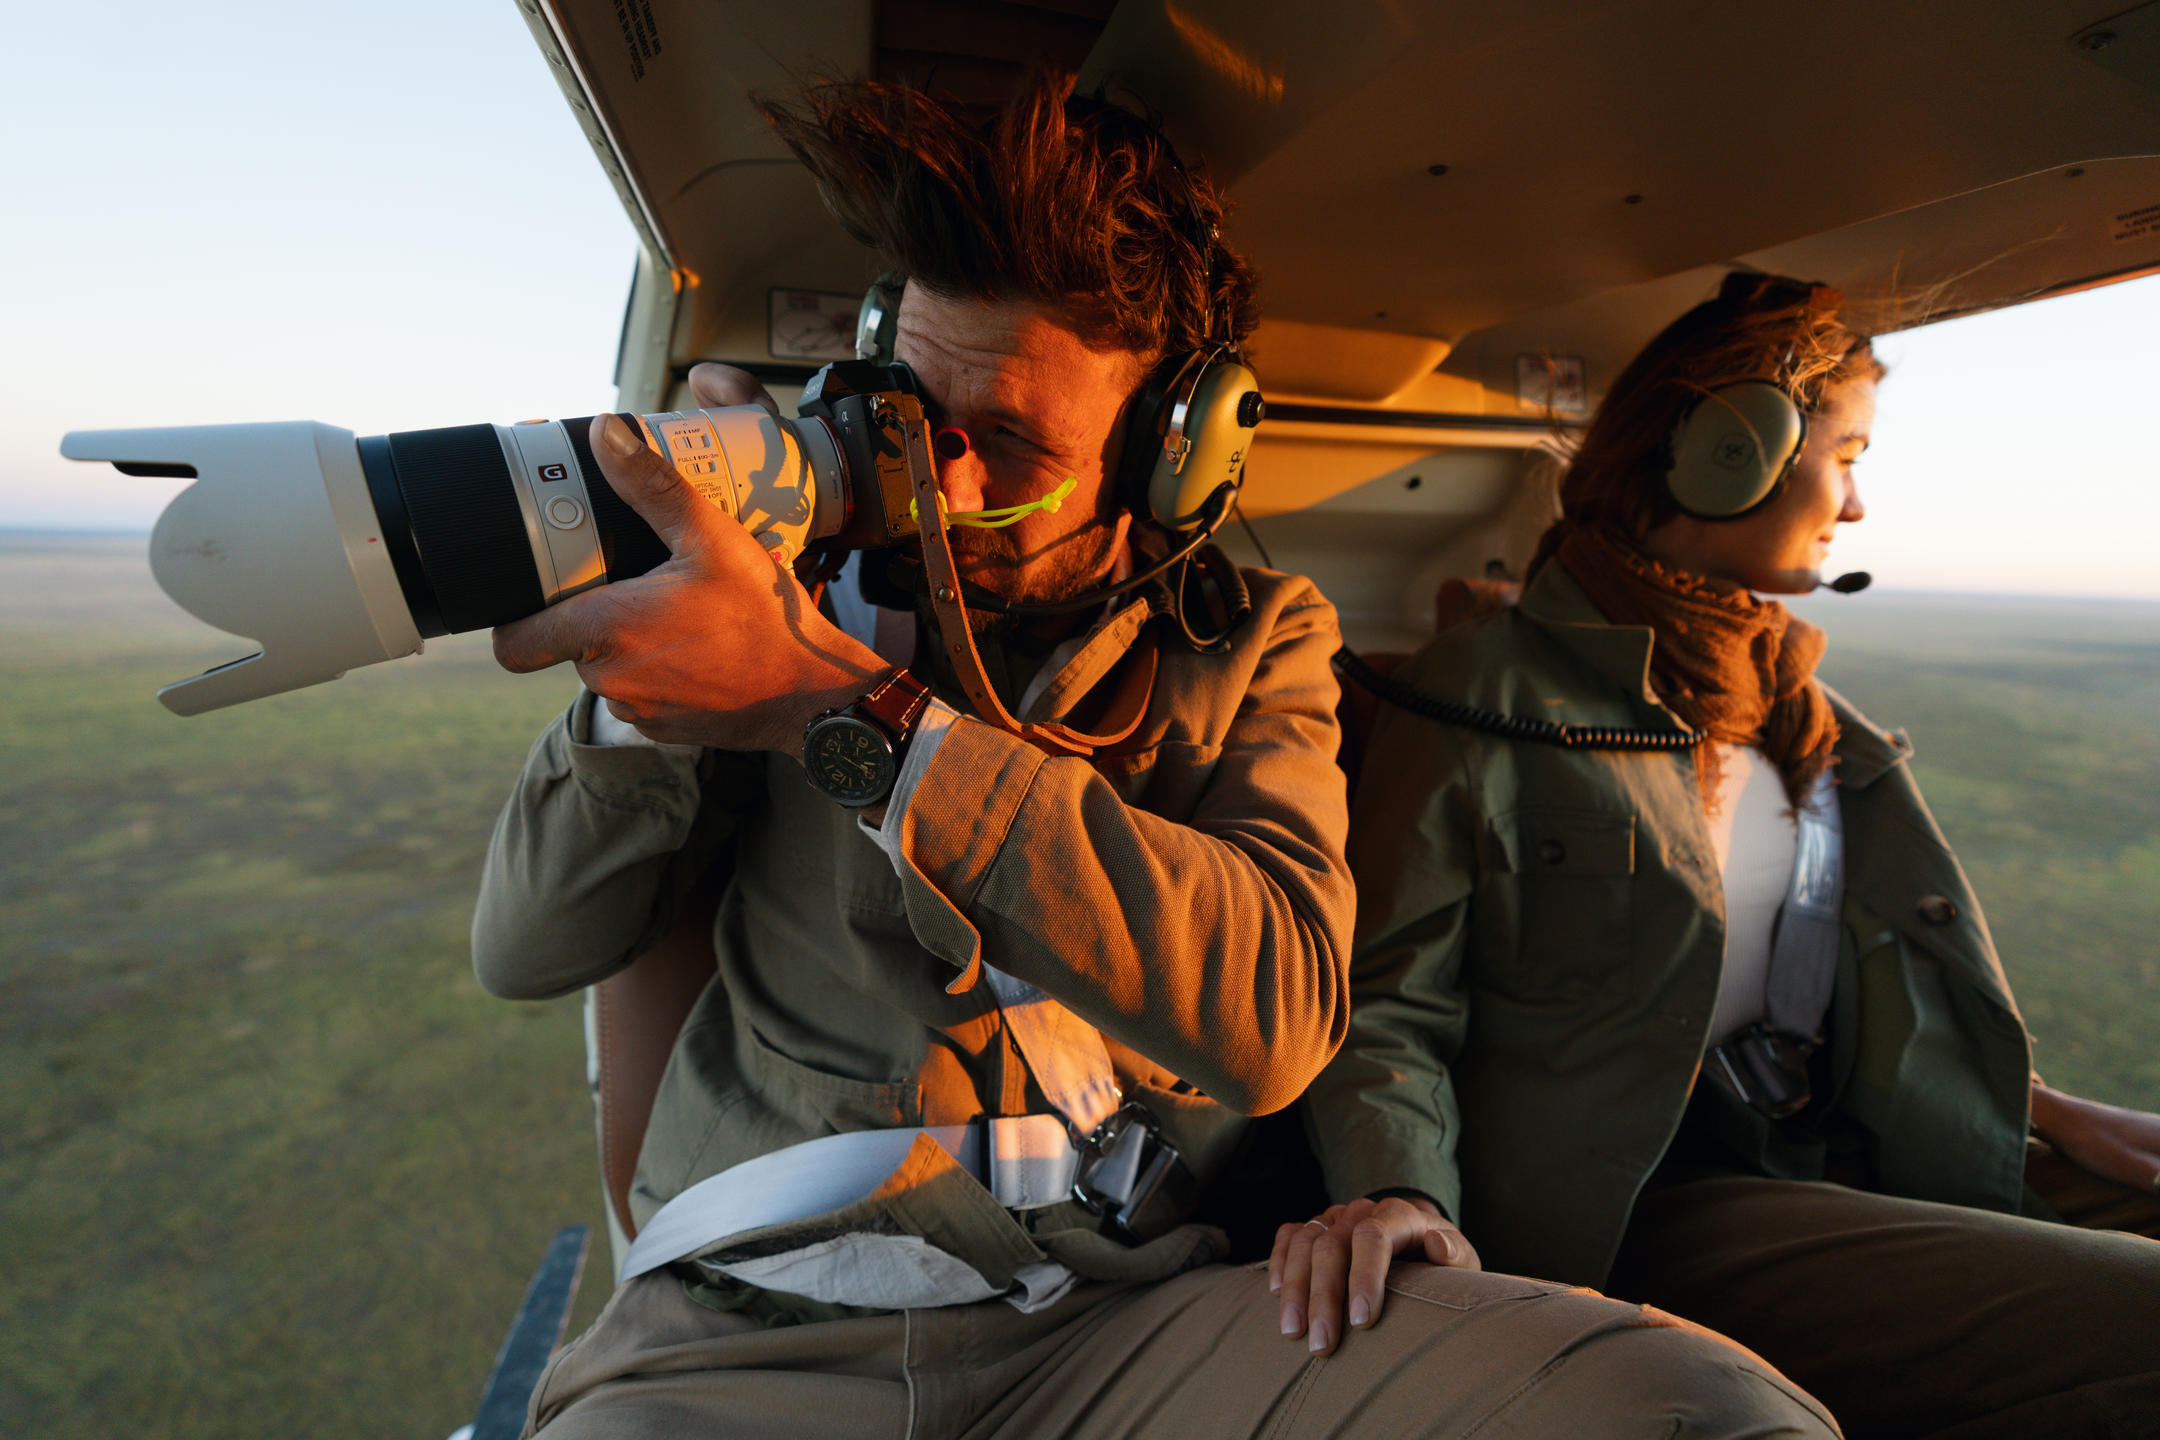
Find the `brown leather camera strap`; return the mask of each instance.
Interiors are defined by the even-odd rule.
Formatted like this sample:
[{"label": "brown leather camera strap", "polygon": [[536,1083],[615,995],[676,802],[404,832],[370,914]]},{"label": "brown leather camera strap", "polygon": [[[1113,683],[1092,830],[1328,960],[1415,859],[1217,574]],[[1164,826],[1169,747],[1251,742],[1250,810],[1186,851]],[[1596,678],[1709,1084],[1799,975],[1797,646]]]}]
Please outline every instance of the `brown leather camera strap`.
[{"label": "brown leather camera strap", "polygon": [[917,513],[925,519],[920,531],[926,576],[940,640],[957,681],[976,716],[1054,755],[1086,756],[1128,738],[1138,728],[1151,696],[1158,654],[1152,642],[1144,642],[1145,656],[1128,659],[1118,690],[1104,718],[1109,728],[1099,733],[1084,733],[1057,722],[1023,723],[1009,712],[988,681],[970,626],[955,562],[944,526],[928,517],[942,517],[942,499],[930,467],[924,466],[916,470]]}]

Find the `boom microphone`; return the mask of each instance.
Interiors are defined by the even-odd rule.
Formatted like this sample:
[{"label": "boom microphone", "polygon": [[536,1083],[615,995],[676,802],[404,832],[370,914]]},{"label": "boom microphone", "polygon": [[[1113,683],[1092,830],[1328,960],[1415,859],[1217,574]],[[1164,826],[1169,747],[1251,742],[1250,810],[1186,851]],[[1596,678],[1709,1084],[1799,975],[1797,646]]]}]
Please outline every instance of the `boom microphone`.
[{"label": "boom microphone", "polygon": [[1828,588],[1840,594],[1854,594],[1866,589],[1872,582],[1871,573],[1864,571],[1847,572],[1829,581],[1818,581],[1818,588]]}]

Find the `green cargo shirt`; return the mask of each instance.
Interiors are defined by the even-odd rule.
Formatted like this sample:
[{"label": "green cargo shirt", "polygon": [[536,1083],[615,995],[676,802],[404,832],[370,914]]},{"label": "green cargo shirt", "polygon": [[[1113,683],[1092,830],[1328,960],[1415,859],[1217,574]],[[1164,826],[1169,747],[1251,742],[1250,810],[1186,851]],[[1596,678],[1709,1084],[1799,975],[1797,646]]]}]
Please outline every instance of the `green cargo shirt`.
[{"label": "green cargo shirt", "polygon": [[[719,971],[685,1022],[656,1096],[630,1199],[641,1227],[674,1194],[737,1163],[817,1137],[861,1129],[959,1124],[978,1116],[1050,1113],[978,972],[985,962],[1035,985],[1102,1033],[1124,1095],[1141,1100],[1203,1178],[1251,1115],[1288,1106],[1334,1053],[1348,1025],[1347,960],[1354,901],[1343,844],[1348,819],[1329,657],[1339,642],[1334,610],[1304,578],[1246,570],[1254,612],[1219,655],[1167,642],[1142,601],[1111,609],[1051,679],[1023,718],[1086,721],[1127,665],[1159,651],[1153,690],[1137,733],[1094,758],[1051,757],[993,726],[963,718],[946,733],[901,818],[904,874],[846,810],[812,789],[792,757],[589,743],[592,696],[584,695],[536,741],[491,843],[472,932],[476,972],[489,992],[514,999],[559,996],[619,971],[666,934],[688,887],[725,875],[713,938]],[[838,1212],[753,1238],[774,1248],[860,1223],[900,1227],[965,1260],[996,1286],[1045,1257],[1097,1280],[1157,1280],[1208,1258],[1211,1232],[1190,1224],[1137,1248],[1105,1235],[1101,1221],[1073,1202],[1015,1214],[925,1140],[864,1216]]]},{"label": "green cargo shirt", "polygon": [[[1310,1122],[1335,1199],[1406,1187],[1430,1195],[1462,1226],[1488,1268],[1602,1286],[1640,1190],[1678,1133],[1705,1049],[1725,951],[1722,884],[1690,753],[1584,751],[1498,739],[1383,706],[1362,771],[1349,847],[1361,894],[1350,1038],[1312,1092]],[[1837,766],[1846,848],[1845,929],[1829,1026],[1832,1113],[1885,1193],[2012,1212],[2021,1209],[2030,1063],[2028,1039],[1975,898],[1912,780],[1906,739],[1879,730],[1833,693],[1842,731]],[[1560,564],[1542,568],[1516,607],[1444,632],[1396,673],[1405,684],[1500,712],[1568,723],[1664,730],[1685,728],[1650,689],[1651,629],[1608,624]],[[1780,1146],[1770,1124],[1735,1102],[1707,1107],[1761,1149],[1781,1178],[1820,1179],[1822,1155]]]}]

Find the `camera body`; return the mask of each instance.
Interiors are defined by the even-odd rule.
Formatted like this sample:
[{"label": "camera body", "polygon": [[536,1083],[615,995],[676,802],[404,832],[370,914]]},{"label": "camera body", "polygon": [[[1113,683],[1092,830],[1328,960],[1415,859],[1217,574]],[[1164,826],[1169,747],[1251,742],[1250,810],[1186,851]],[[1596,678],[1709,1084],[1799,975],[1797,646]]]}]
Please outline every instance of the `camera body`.
[{"label": "camera body", "polygon": [[[427,637],[500,626],[595,586],[644,574],[669,558],[665,544],[605,480],[589,446],[590,417],[506,425],[481,424],[367,437],[313,422],[70,432],[61,444],[67,458],[110,461],[126,474],[193,477],[160,517],[150,540],[151,571],[168,596],[209,625],[255,640],[261,649],[157,692],[175,714],[195,714],[333,679],[354,667],[418,653]],[[783,561],[814,545],[853,549],[892,544],[918,531],[909,506],[916,478],[934,474],[917,381],[906,365],[850,361],[827,366],[810,381],[794,421],[755,405],[622,417],[710,503],[741,522]]]}]

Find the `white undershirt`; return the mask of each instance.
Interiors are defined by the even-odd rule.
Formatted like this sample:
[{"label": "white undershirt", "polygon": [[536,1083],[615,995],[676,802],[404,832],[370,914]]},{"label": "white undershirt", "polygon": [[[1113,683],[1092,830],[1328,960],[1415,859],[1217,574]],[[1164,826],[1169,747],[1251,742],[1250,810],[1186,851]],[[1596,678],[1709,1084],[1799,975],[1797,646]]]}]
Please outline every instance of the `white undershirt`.
[{"label": "white undershirt", "polygon": [[1726,922],[1726,944],[1718,994],[1709,1033],[1711,1043],[1721,1043],[1735,1031],[1764,1017],[1773,925],[1789,888],[1796,855],[1797,824],[1777,768],[1756,748],[1720,745],[1719,804],[1706,816],[1722,877]]}]

